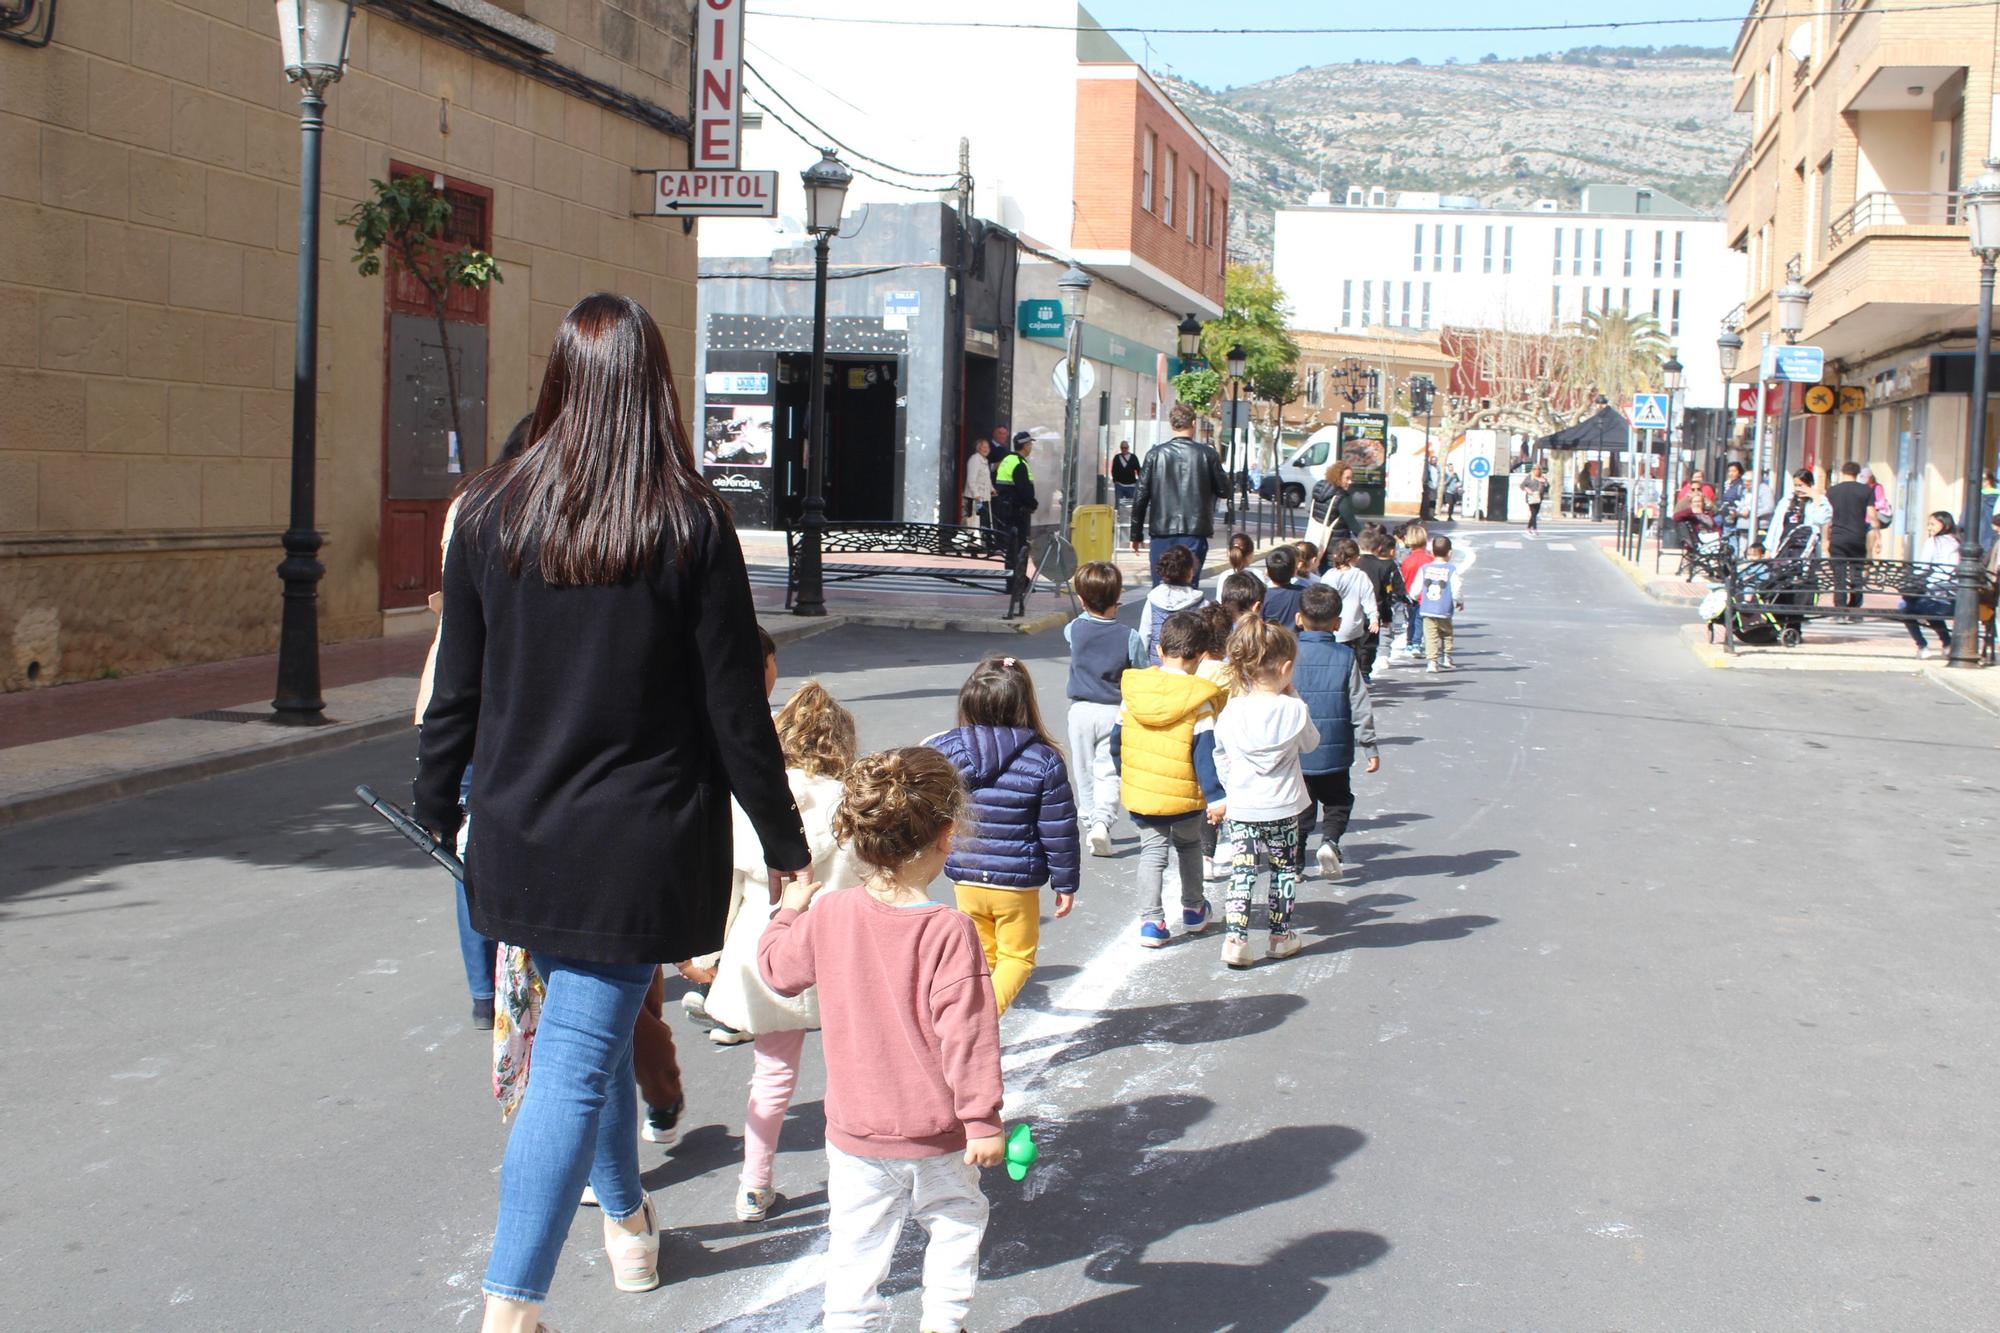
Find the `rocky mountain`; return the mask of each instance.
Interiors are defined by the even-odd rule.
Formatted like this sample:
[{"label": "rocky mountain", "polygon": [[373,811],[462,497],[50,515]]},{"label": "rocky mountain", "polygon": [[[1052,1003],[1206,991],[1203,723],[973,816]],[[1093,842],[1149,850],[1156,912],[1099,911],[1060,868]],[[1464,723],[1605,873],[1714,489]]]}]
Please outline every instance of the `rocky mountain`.
[{"label": "rocky mountain", "polygon": [[1234,178],[1230,244],[1234,256],[1269,263],[1273,208],[1304,201],[1318,187],[1343,200],[1348,184],[1475,195],[1488,203],[1523,205],[1545,197],[1573,206],[1584,183],[1645,183],[1698,207],[1719,209],[1728,174],[1747,137],[1748,121],[1731,113],[1728,53],[1698,48],[1587,48],[1533,58],[1461,64],[1345,64],[1309,68],[1247,86],[1216,91],[1164,74],[1162,84],[1231,162]]}]

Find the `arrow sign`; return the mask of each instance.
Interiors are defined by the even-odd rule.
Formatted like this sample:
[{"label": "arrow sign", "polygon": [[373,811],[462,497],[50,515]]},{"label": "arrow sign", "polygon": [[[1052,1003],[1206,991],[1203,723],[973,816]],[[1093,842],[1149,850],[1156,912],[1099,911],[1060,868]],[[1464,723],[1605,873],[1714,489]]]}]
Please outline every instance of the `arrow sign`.
[{"label": "arrow sign", "polygon": [[650,173],[654,178],[650,211],[640,215],[687,217],[711,216],[776,217],[778,174],[774,171],[661,170]]}]

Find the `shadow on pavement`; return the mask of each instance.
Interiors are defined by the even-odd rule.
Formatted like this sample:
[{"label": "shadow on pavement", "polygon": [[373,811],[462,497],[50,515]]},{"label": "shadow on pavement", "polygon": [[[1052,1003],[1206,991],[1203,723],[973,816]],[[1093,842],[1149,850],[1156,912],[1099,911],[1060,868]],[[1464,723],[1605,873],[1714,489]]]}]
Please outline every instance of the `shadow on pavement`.
[{"label": "shadow on pavement", "polygon": [[[1208,999],[1133,1007],[1103,1013],[1096,1023],[1080,1031],[1055,1034],[1032,1041],[1011,1044],[1010,1055],[1055,1047],[1059,1049],[1037,1067],[1022,1091],[1041,1087],[1056,1069],[1117,1049],[1155,1044],[1197,1045],[1270,1031],[1307,1005],[1306,998],[1291,994],[1269,994],[1238,998]],[[1053,1009],[1044,1011],[1061,1016],[1088,1017],[1094,1012]]]},{"label": "shadow on pavement", "polygon": [[1466,938],[1473,932],[1498,923],[1499,918],[1480,914],[1466,914],[1419,921],[1401,922],[1388,919],[1392,914],[1381,908],[1413,901],[1401,895],[1368,895],[1343,903],[1335,901],[1302,902],[1296,907],[1295,920],[1314,934],[1300,956],[1327,954],[1359,948],[1394,948]]}]

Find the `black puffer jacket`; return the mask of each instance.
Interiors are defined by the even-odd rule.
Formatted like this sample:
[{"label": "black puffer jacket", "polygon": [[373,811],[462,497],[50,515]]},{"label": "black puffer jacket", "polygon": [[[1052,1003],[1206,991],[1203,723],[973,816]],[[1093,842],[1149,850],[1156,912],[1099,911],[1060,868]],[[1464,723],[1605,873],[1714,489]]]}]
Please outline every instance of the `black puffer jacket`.
[{"label": "black puffer jacket", "polygon": [[1228,483],[1219,457],[1213,449],[1189,437],[1176,436],[1154,447],[1145,458],[1132,511],[1132,540],[1142,542],[1151,537],[1189,536],[1207,538],[1214,533],[1214,500],[1228,491]]},{"label": "black puffer jacket", "polygon": [[[1314,485],[1310,500],[1311,512],[1314,517],[1330,521],[1335,533],[1339,535],[1358,536],[1362,529],[1361,521],[1355,511],[1350,489],[1322,479]],[[1329,502],[1333,506],[1329,514]]]}]

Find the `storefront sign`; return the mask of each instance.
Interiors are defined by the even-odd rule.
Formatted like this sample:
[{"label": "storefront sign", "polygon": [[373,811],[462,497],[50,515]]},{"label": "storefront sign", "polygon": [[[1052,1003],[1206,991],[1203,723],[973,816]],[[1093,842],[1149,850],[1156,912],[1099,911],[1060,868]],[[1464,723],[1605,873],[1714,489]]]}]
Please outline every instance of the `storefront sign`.
[{"label": "storefront sign", "polygon": [[921,297],[918,291],[891,291],[883,295],[883,328],[888,331],[906,331],[910,325],[910,321],[921,314]]},{"label": "storefront sign", "polygon": [[717,371],[707,373],[704,377],[704,392],[710,396],[728,395],[741,396],[767,396],[770,391],[770,374],[763,372],[745,372]]},{"label": "storefront sign", "polygon": [[1021,300],[1018,307],[1018,331],[1023,336],[1032,338],[1061,340],[1066,332],[1060,300],[1050,299]]},{"label": "storefront sign", "polygon": [[769,404],[708,404],[704,410],[702,459],[705,478],[730,505],[738,526],[761,527],[772,521],[774,407]]},{"label": "storefront sign", "polygon": [[655,181],[651,206],[652,216],[698,217],[703,216],[776,217],[777,179],[776,171],[694,170],[662,170],[654,172]]},{"label": "storefront sign", "polygon": [[698,170],[733,170],[740,164],[742,80],[741,51],[744,0],[698,0],[695,22],[695,64],[694,135],[691,151],[691,166]]}]

